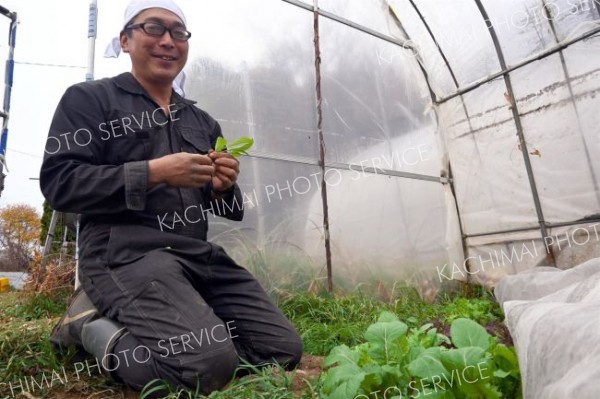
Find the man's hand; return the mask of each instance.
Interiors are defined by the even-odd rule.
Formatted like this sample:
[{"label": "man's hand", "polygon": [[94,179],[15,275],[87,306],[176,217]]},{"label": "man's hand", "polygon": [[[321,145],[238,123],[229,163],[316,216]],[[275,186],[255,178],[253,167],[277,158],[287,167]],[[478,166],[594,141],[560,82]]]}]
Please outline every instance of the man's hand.
[{"label": "man's hand", "polygon": [[213,150],[209,150],[208,157],[214,162],[215,172],[212,182],[213,190],[219,192],[225,191],[233,186],[236,182],[240,171],[239,166],[239,161],[229,154],[224,152],[217,152]]},{"label": "man's hand", "polygon": [[215,166],[213,166],[213,161],[209,156],[197,154],[185,153],[177,153],[154,159],[149,161],[148,172],[148,183],[150,187],[163,183],[176,187],[189,188],[201,188],[207,184],[215,174]]}]

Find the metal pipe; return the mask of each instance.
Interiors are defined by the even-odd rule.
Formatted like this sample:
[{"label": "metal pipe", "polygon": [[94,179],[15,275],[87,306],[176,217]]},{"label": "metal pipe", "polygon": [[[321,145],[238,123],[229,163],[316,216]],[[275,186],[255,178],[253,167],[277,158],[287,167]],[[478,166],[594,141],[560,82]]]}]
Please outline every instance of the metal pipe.
[{"label": "metal pipe", "polygon": [[[593,187],[596,195],[596,199],[600,208],[600,190],[594,169],[588,143],[581,122],[579,111],[571,82],[571,78],[562,49],[558,54],[560,58],[562,68],[569,94],[572,103],[576,118],[577,129],[580,135],[583,146],[585,156],[590,173]],[[559,38],[556,29],[554,21],[554,16],[549,8],[546,0],[541,0],[543,8],[547,14],[546,18],[556,41],[559,42]]]},{"label": "metal pipe", "polygon": [[75,272],[75,278],[74,289],[77,290],[81,284],[79,277],[79,246],[78,246],[80,234],[80,215],[76,215],[76,221],[75,244],[75,265],[76,263]]},{"label": "metal pipe", "polygon": [[[356,164],[352,164],[336,162],[326,162],[324,167],[331,169],[335,169],[380,175],[392,176],[417,180],[435,182],[445,184],[451,181],[449,178],[442,176],[435,176],[412,173],[382,168],[378,168]],[[254,152],[248,156],[254,158],[289,162],[308,165],[320,166],[320,161],[307,158],[304,158],[266,153]]]},{"label": "metal pipe", "polygon": [[[450,63],[428,23],[414,1],[412,0],[408,0],[417,14],[433,42],[446,66],[450,74],[454,84],[457,90],[461,87]],[[458,200],[453,175],[452,163],[449,154],[447,154],[448,164],[448,174],[450,190],[453,198],[457,216],[461,239],[463,253],[467,255],[468,249],[466,241],[460,207],[458,205]],[[469,112],[463,96],[461,94],[460,99],[461,103],[468,125],[470,134],[473,134],[474,132]],[[467,271],[471,272],[471,261],[467,258],[465,265]],[[481,157],[478,144],[476,140],[473,141],[474,146],[480,159]],[[437,102],[437,96],[432,96],[432,100],[434,104]],[[471,278],[471,274],[467,273],[467,282],[470,282]]]},{"label": "metal pipe", "polygon": [[[518,136],[530,187],[538,220],[540,230],[543,240],[548,236],[542,207],[529,154],[526,141],[524,137],[524,133],[522,123],[513,89],[511,76],[506,72],[504,79],[508,94],[514,121]],[[487,26],[494,45],[502,69],[506,71],[507,65],[498,36],[492,23],[488,23]],[[481,0],[474,0],[482,16],[485,21],[491,21]],[[552,252],[547,249],[547,260],[556,266],[555,260]]]},{"label": "metal pipe", "polygon": [[[316,12],[323,17],[335,21],[383,40],[397,45],[408,50],[417,51],[410,41],[395,38],[383,34],[364,26],[332,13],[319,9]],[[297,0],[281,0],[287,3],[294,5],[306,10],[313,11],[313,7]]]},{"label": "metal pipe", "polygon": [[[501,230],[482,233],[473,234],[469,234],[465,235],[465,238],[473,238],[504,234],[539,230],[538,226],[533,227],[528,227],[512,229]],[[580,225],[588,222],[593,223],[600,223],[600,218],[595,217],[588,219],[582,219],[573,221],[558,223],[546,223],[546,227],[549,229],[560,227],[565,227],[569,226]]]},{"label": "metal pipe", "polygon": [[489,232],[473,234],[467,234],[463,237],[468,238],[472,238],[488,236],[500,234],[504,234],[520,232],[532,231],[539,230],[539,226],[534,226],[532,227],[527,227],[511,229],[493,231]]},{"label": "metal pipe", "polygon": [[54,239],[54,235],[56,227],[60,213],[56,211],[53,211],[52,214],[44,247],[42,254],[42,258],[40,266],[41,271],[44,271],[46,266],[47,260],[52,248],[52,246]]},{"label": "metal pipe", "polygon": [[2,6],[0,6],[0,14],[1,14],[10,19],[14,21],[16,20],[16,13],[11,12],[6,8]]},{"label": "metal pipe", "polygon": [[18,22],[16,12],[11,12],[7,9],[1,6],[0,13],[11,20],[8,39],[9,49],[8,57],[6,62],[5,83],[2,116],[3,120],[2,127],[2,131],[0,135],[0,195],[1,197],[4,187],[4,182],[6,175],[2,172],[6,166],[6,155],[8,135],[8,127],[10,111],[10,103],[12,91],[14,67],[14,52],[16,44],[16,30]]},{"label": "metal pipe", "polygon": [[86,81],[94,80],[95,64],[95,43],[97,35],[97,23],[98,17],[97,0],[91,0],[89,7],[88,34],[88,61],[86,77]]},{"label": "metal pipe", "polygon": [[564,41],[556,46],[543,51],[524,60],[510,67],[503,67],[501,71],[495,73],[481,80],[466,86],[462,89],[437,101],[437,104],[442,104],[458,96],[460,96],[472,91],[483,85],[499,78],[536,61],[540,60],[558,52],[578,42],[600,33],[600,25],[599,27],[591,30],[573,39],[566,41]]},{"label": "metal pipe", "polygon": [[[563,42],[552,48],[545,50],[522,61],[510,67],[505,68],[479,81],[473,83],[456,92],[441,99],[437,100],[436,104],[441,104],[454,98],[465,94],[508,73],[562,50],[578,42],[600,33],[600,26],[572,39]],[[350,27],[397,45],[402,48],[412,51],[418,51],[410,42],[390,37],[379,33],[363,26],[331,13],[320,10],[319,14],[327,18],[344,24]],[[298,0],[280,0],[285,2],[307,10],[312,11],[314,7]],[[600,3],[595,4],[600,8]],[[600,0],[593,0],[599,3]]]}]

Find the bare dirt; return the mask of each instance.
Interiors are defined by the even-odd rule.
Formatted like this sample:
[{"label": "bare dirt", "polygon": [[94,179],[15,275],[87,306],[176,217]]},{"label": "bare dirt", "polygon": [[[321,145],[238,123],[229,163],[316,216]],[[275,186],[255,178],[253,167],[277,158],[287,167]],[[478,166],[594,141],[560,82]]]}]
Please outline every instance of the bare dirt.
[{"label": "bare dirt", "polygon": [[307,385],[310,380],[314,380],[319,377],[322,371],[321,365],[324,358],[321,356],[314,356],[307,354],[305,354],[302,359],[298,368],[293,374],[292,385],[292,390],[296,396],[300,396],[300,393],[305,391],[308,387]]}]

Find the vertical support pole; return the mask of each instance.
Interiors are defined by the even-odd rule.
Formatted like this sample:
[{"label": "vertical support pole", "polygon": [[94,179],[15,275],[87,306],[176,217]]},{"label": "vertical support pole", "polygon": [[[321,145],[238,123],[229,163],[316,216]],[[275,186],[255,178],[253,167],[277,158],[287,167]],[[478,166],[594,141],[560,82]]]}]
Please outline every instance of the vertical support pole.
[{"label": "vertical support pole", "polygon": [[[88,64],[86,76],[86,81],[90,81],[94,80],[95,64],[95,43],[97,35],[97,27],[98,15],[97,0],[91,0],[89,8],[88,33]],[[80,284],[79,277],[79,238],[80,216],[76,215],[75,259],[75,289],[79,288]]]},{"label": "vertical support pole", "polygon": [[[600,205],[600,189],[594,168],[592,158],[589,149],[593,147],[592,145],[586,137],[582,124],[578,106],[575,97],[571,76],[567,64],[564,52],[565,51],[561,50],[558,53],[563,71],[570,98],[576,117],[576,122],[577,130],[580,135],[588,168],[589,168],[591,177],[591,183],[594,189],[599,207]],[[549,25],[557,44],[561,41],[558,34],[555,23],[555,15],[552,14],[552,9],[548,5],[548,0],[542,0],[542,4],[545,14],[545,18]]]},{"label": "vertical support pole", "polygon": [[42,255],[42,259],[40,267],[41,271],[45,269],[47,261],[47,258],[50,253],[54,239],[54,234],[56,226],[60,213],[54,210],[52,213],[50,224],[48,228],[48,231]]},{"label": "vertical support pole", "polygon": [[326,153],[323,129],[322,94],[321,87],[321,63],[320,44],[318,0],[315,0],[314,9],[314,37],[315,59],[316,83],[317,111],[317,126],[319,141],[320,154],[319,165],[321,168],[322,177],[321,178],[321,193],[323,209],[323,220],[327,273],[327,289],[331,294],[333,291],[333,283],[329,220],[327,190],[325,176],[326,169],[325,166],[325,153]]},{"label": "vertical support pole", "polygon": [[[481,0],[474,0],[487,26],[494,45],[501,68],[504,72],[504,79],[512,108],[512,112],[524,162],[539,224],[541,234],[545,243],[548,236],[547,228],[535,179],[527,145],[525,138],[520,114],[518,109],[518,105],[515,96],[510,75],[507,71],[507,66],[505,58],[495,29]],[[546,258],[547,262],[556,265],[554,255],[551,248],[546,248],[547,254]]]},{"label": "vertical support pole", "polygon": [[[467,238],[464,232],[463,223],[457,197],[452,169],[452,163],[448,153],[445,157],[447,164],[448,176],[441,176],[447,178],[457,214],[458,224],[463,251],[463,255],[468,256],[468,251]],[[408,0],[417,14],[428,33],[445,64],[450,74],[456,88],[459,89],[460,85],[453,69],[447,57],[430,27],[414,0]],[[399,28],[403,30],[408,40],[412,42],[412,39],[404,29],[399,16],[396,12],[392,5],[388,1],[388,5],[391,14]],[[467,106],[463,96],[461,94],[460,98],[463,110],[469,127],[469,131],[473,134],[473,128]],[[470,258],[466,257],[465,265],[467,273],[467,283],[470,283],[472,279]],[[430,83],[429,84],[432,103],[435,107],[439,107],[440,105]],[[473,137],[473,142],[479,157],[481,157],[476,140]],[[443,143],[445,151],[447,152],[447,145],[445,137],[440,138]],[[424,80],[428,81],[429,77],[423,68]],[[416,56],[421,58],[418,49],[414,49]],[[435,113],[438,126],[439,122],[438,114],[436,109]],[[419,61],[420,66],[425,63]]]},{"label": "vertical support pole", "polygon": [[6,156],[8,133],[8,127],[10,108],[10,103],[12,91],[14,66],[14,51],[16,43],[17,13],[0,6],[0,13],[11,20],[9,31],[9,40],[8,38],[9,50],[8,57],[6,62],[5,81],[5,87],[3,105],[3,109],[0,113],[0,115],[3,119],[2,127],[2,131],[0,135],[0,195],[1,197],[4,186],[5,175],[3,171],[6,166]]},{"label": "vertical support pole", "polygon": [[75,290],[77,290],[81,284],[79,278],[79,247],[78,247],[80,228],[80,215],[76,215],[76,228],[75,249],[75,262],[76,266],[75,271]]},{"label": "vertical support pole", "polygon": [[88,35],[88,66],[86,76],[86,81],[94,80],[94,75],[95,67],[94,69],[95,55],[95,43],[97,35],[97,23],[98,17],[97,0],[91,0],[89,8]]}]

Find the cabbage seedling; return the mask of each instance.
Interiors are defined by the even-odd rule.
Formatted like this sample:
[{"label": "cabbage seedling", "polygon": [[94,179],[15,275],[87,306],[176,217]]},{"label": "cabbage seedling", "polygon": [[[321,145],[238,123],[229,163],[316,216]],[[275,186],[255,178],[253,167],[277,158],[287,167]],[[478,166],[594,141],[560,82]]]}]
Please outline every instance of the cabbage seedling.
[{"label": "cabbage seedling", "polygon": [[252,147],[255,141],[252,138],[244,137],[235,140],[228,143],[226,139],[222,137],[218,137],[215,146],[215,152],[226,152],[237,158],[243,155],[249,155],[246,151]]}]

